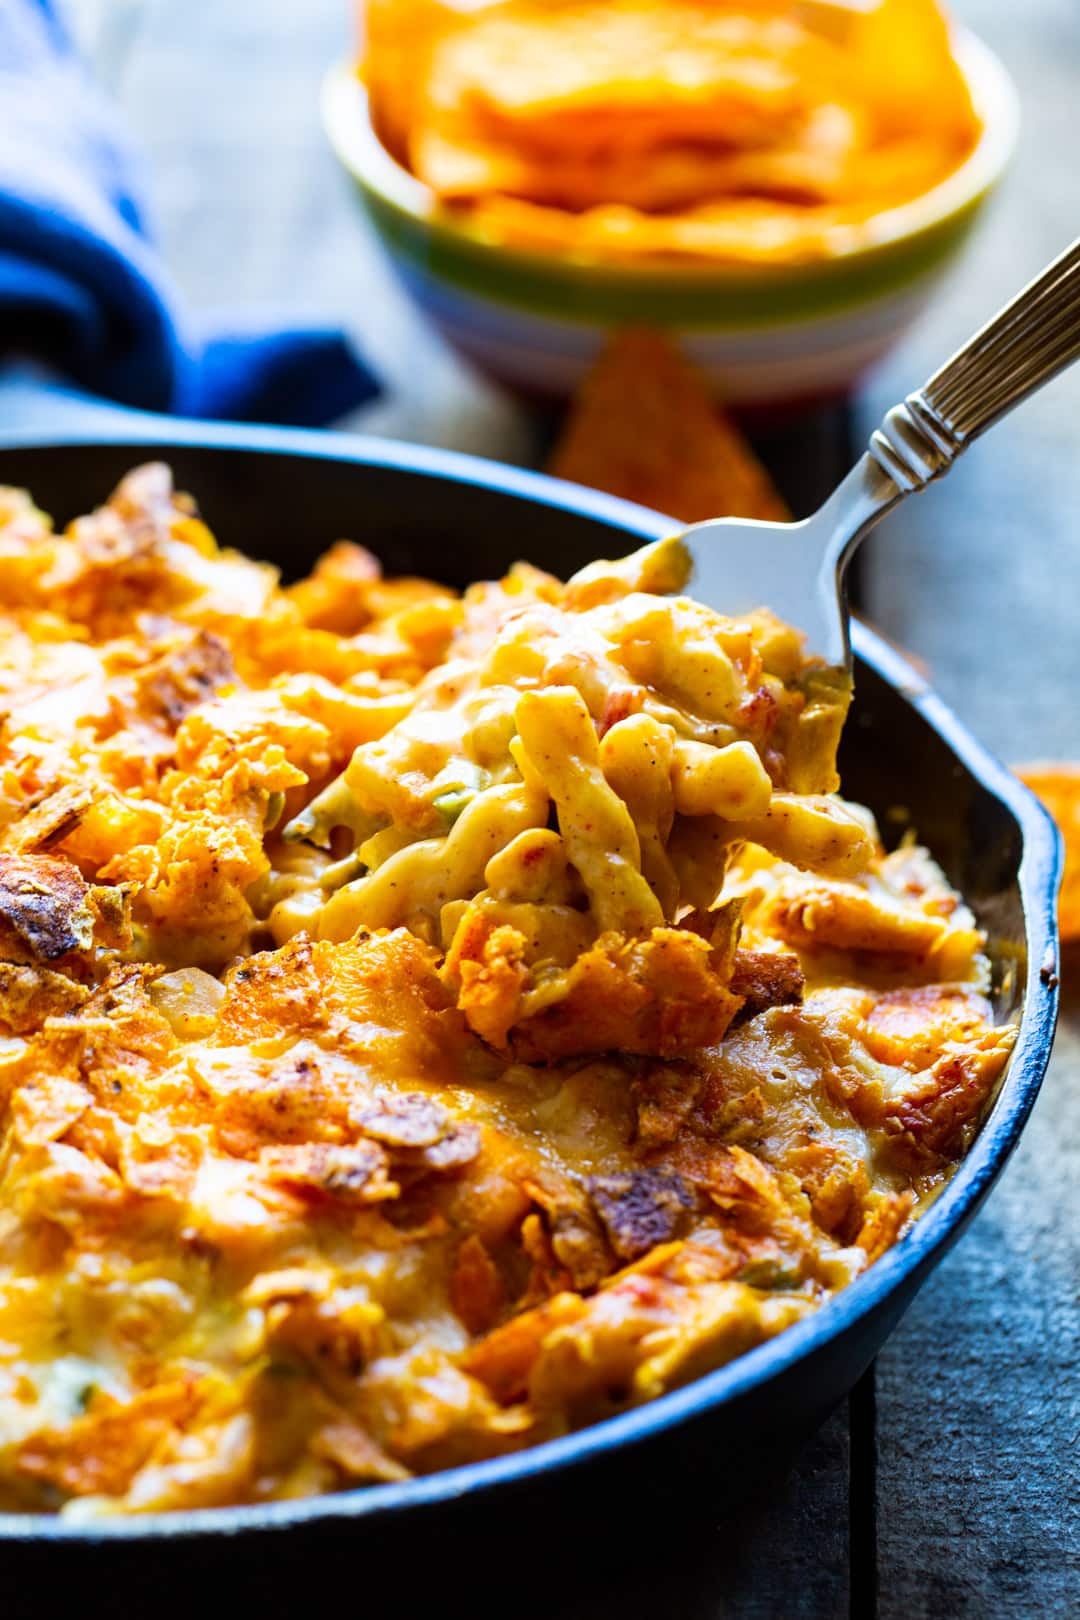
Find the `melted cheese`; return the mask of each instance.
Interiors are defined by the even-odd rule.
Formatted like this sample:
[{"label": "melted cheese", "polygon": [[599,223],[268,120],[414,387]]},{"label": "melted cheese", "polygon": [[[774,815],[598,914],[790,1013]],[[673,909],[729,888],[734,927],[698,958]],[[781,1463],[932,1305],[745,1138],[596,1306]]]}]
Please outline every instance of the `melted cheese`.
[{"label": "melted cheese", "polygon": [[298,587],[217,546],[160,469],[143,469],[62,537],[16,492],[0,492],[0,702],[0,1506],[87,1517],[310,1494],[427,1471],[523,1446],[654,1396],[742,1352],[818,1307],[891,1244],[962,1153],[1009,1050],[1011,1031],[993,1027],[981,934],[928,856],[912,847],[884,857],[868,815],[836,800],[833,752],[848,695],[842,680],[803,659],[796,634],[763,613],[736,624],[680,596],[686,560],[671,542],[585,571],[566,586],[528,566],[459,599],[420,581],[383,582],[370,555],[339,544]]}]

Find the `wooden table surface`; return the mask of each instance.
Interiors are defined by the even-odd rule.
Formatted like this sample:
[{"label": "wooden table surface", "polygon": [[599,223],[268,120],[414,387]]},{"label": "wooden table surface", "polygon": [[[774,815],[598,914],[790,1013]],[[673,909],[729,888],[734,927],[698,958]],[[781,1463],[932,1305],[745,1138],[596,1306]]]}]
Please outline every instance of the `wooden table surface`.
[{"label": "wooden table surface", "polygon": [[[738,1517],[672,1551],[670,1565],[608,1584],[559,1615],[840,1620],[1056,1616],[1080,1613],[1079,1339],[1080,1335],[1080,959],[1067,964],[1062,1024],[1049,1077],[1021,1147],[972,1231],[937,1272],[850,1402],[807,1448],[793,1473]],[[522,412],[466,373],[423,327],[398,292],[320,135],[316,101],[320,73],[350,39],[349,0],[76,0],[76,15],[151,155],[166,254],[194,310],[268,299],[339,320],[354,333],[386,381],[388,396],[350,426],[526,462],[536,455],[537,429]],[[865,589],[872,613],[889,634],[927,660],[941,693],[1003,758],[1080,757],[1080,367],[980,444],[943,486],[900,511],[871,542]],[[1018,158],[991,219],[928,317],[860,392],[853,412],[860,437],[993,309],[1067,242],[1080,222],[1080,0],[955,0],[954,11],[996,47],[1020,85],[1025,120]]]}]

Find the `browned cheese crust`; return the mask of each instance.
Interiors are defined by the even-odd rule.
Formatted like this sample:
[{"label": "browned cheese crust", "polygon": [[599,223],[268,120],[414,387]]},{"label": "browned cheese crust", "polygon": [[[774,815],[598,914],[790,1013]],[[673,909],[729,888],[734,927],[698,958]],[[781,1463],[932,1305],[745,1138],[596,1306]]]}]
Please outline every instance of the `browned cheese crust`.
[{"label": "browned cheese crust", "polygon": [[683,596],[684,558],[670,543],[560,582],[526,565],[461,597],[420,580],[384,580],[371,554],[343,541],[297,586],[217,544],[161,467],[145,467],[62,535],[16,490],[0,495],[0,1506],[79,1517],[297,1497],[439,1469],[528,1445],[647,1400],[731,1359],[814,1311],[892,1244],[963,1153],[1010,1050],[1011,1030],[994,1026],[982,934],[928,856],[913,845],[885,855],[869,816],[837,799],[834,755],[849,690],[767,612],[733,622]]}]

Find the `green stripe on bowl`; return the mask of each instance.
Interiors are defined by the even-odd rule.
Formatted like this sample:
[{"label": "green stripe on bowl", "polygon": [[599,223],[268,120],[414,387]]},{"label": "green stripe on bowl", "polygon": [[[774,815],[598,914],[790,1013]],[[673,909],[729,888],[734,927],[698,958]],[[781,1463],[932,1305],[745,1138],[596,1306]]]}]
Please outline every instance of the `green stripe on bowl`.
[{"label": "green stripe on bowl", "polygon": [[586,323],[623,324],[632,322],[718,330],[798,322],[856,308],[908,288],[945,266],[970,230],[987,193],[972,198],[961,210],[912,238],[870,249],[856,256],[807,265],[755,269],[752,276],[698,267],[670,272],[661,267],[621,266],[615,269],[590,264],[541,258],[480,241],[436,218],[418,220],[355,175],[366,210],[389,247],[418,268],[462,290],[514,309]]}]

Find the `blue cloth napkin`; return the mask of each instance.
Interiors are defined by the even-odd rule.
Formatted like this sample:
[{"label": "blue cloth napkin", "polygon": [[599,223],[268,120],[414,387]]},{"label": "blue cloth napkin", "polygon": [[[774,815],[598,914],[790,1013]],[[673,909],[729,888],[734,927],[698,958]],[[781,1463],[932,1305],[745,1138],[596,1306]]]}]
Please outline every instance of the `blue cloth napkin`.
[{"label": "blue cloth napkin", "polygon": [[74,49],[54,0],[0,0],[0,357],[42,358],[91,391],[136,407],[191,416],[321,426],[371,398],[379,389],[342,334],[333,330],[245,325],[204,338],[187,323],[163,265],[147,233],[140,161],[116,111],[92,81]]}]

